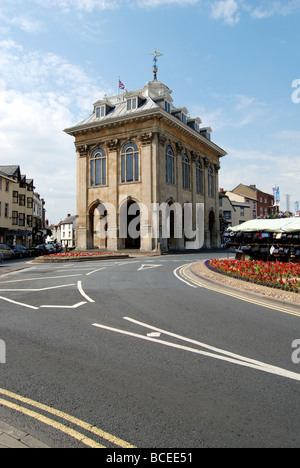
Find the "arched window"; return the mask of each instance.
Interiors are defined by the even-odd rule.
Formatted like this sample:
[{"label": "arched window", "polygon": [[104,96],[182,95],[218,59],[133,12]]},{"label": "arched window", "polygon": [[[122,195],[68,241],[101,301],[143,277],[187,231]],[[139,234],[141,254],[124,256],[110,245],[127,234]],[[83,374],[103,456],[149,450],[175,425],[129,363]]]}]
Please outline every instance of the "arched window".
[{"label": "arched window", "polygon": [[182,178],[183,188],[186,189],[190,189],[190,164],[188,156],[185,154],[183,154],[182,159]]},{"label": "arched window", "polygon": [[91,186],[93,186],[106,185],[107,173],[107,160],[105,151],[102,149],[97,149],[92,153],[90,162],[91,168]]},{"label": "arched window", "polygon": [[208,169],[208,196],[210,197],[214,197],[214,177],[213,170],[211,166],[209,166]]},{"label": "arched window", "polygon": [[199,160],[196,164],[196,187],[197,193],[203,193],[203,175],[202,166],[200,161]]},{"label": "arched window", "polygon": [[175,184],[175,158],[174,153],[170,145],[166,147],[165,160],[165,181],[171,184]]},{"label": "arched window", "polygon": [[137,145],[134,143],[129,143],[124,146],[122,150],[121,157],[121,182],[133,182],[139,180],[139,151]]}]

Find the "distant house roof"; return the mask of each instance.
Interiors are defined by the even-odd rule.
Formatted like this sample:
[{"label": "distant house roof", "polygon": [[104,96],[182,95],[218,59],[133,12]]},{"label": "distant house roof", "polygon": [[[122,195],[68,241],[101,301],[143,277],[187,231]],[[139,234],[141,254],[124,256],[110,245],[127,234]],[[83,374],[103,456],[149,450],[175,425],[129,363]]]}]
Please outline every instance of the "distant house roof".
[{"label": "distant house roof", "polygon": [[62,222],[61,223],[62,225],[67,224],[74,224],[72,223],[76,220],[76,216],[72,216],[70,215]]},{"label": "distant house roof", "polygon": [[16,165],[9,165],[7,166],[0,166],[0,171],[10,177],[20,177],[21,175],[20,170],[20,166]]}]

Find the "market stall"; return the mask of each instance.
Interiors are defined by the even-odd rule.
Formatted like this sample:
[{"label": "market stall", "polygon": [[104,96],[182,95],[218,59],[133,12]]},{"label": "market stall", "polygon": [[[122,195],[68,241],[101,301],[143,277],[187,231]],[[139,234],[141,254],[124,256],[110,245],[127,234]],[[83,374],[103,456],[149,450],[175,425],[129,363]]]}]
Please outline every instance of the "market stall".
[{"label": "market stall", "polygon": [[258,260],[262,260],[290,262],[300,262],[300,218],[282,218],[280,219],[258,219],[248,221],[240,225],[228,228],[226,234],[226,248],[236,253],[237,258],[243,258],[247,255],[252,258]]}]

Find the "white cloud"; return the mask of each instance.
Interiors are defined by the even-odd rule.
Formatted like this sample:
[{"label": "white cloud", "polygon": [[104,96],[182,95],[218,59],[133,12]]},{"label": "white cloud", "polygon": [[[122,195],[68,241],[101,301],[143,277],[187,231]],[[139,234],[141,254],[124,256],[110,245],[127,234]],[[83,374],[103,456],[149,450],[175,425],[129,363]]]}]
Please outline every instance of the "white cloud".
[{"label": "white cloud", "polygon": [[222,19],[227,24],[233,25],[239,22],[240,18],[239,5],[236,0],[223,0],[219,1],[215,1],[211,7],[211,14],[212,18],[217,20]]},{"label": "white cloud", "polygon": [[262,1],[260,5],[253,7],[252,8],[251,16],[256,19],[263,19],[271,17],[275,15],[283,16],[287,16],[296,12],[300,10],[300,0],[279,0],[277,1]]},{"label": "white cloud", "polygon": [[168,4],[175,4],[181,6],[186,6],[193,5],[199,3],[199,0],[137,0],[136,2],[137,6],[144,7],[156,7]]},{"label": "white cloud", "polygon": [[76,123],[92,112],[91,104],[104,94],[99,87],[81,68],[54,54],[43,54],[37,51],[28,51],[13,41],[7,40],[0,43],[0,143],[1,153],[0,160],[2,165],[21,165],[21,171],[29,177],[34,179],[37,190],[46,201],[47,215],[51,221],[56,222],[65,217],[68,212],[74,213],[76,194],[76,157],[73,139],[64,133],[63,129]]},{"label": "white cloud", "polygon": [[121,5],[119,0],[34,0],[35,2],[44,7],[51,8],[55,7],[56,8],[60,8],[66,12],[71,12],[75,9],[78,10],[82,10],[90,12],[96,9],[98,10],[113,9]]}]

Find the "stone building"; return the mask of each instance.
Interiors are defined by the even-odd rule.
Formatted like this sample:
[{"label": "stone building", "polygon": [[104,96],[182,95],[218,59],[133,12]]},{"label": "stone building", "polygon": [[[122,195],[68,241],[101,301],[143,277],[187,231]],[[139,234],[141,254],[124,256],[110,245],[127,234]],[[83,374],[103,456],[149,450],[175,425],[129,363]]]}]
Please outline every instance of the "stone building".
[{"label": "stone building", "polygon": [[[173,105],[172,92],[166,85],[156,79],[156,73],[154,79],[139,90],[125,93],[110,98],[106,97],[94,103],[93,112],[87,119],[72,127],[64,130],[68,134],[74,137],[77,154],[77,204],[76,245],[77,249],[102,248],[112,250],[128,248],[146,251],[159,250],[166,251],[170,249],[183,250],[189,247],[187,241],[195,237],[198,228],[197,213],[198,203],[204,208],[203,246],[207,248],[216,247],[220,244],[219,233],[219,199],[218,174],[220,167],[220,158],[226,155],[225,151],[211,141],[211,128],[200,128],[201,118],[191,118],[186,107],[177,108]],[[184,207],[188,204],[192,209],[191,233],[188,237],[182,220],[184,216]],[[153,207],[166,206],[169,210],[166,216],[168,228],[164,229],[164,221],[161,211],[157,219],[153,214]],[[136,236],[130,233],[130,225],[136,226]],[[183,209],[178,218],[178,207]],[[125,219],[125,231],[121,220]]]}]

